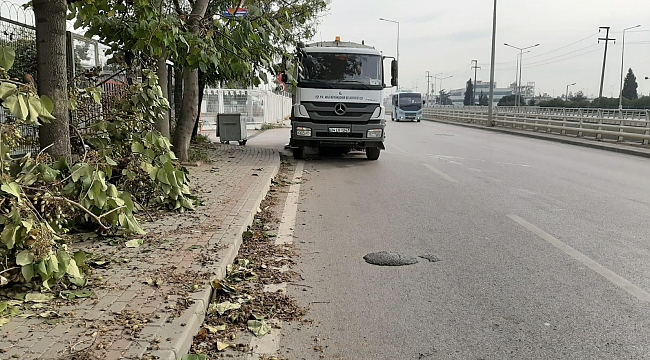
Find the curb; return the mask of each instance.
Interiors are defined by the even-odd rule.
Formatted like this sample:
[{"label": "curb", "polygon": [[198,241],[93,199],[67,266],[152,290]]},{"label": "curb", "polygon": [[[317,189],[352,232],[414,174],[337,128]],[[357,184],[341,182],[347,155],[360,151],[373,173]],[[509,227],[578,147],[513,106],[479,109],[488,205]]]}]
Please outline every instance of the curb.
[{"label": "curb", "polygon": [[[171,324],[162,327],[158,336],[164,339],[169,337],[173,340],[161,342],[161,349],[151,353],[161,360],[179,360],[189,352],[194,336],[199,330],[204,321],[207,309],[213,296],[213,290],[209,282],[200,292],[193,294],[194,303],[179,317],[173,320]],[[251,206],[252,211],[239,215],[237,219],[243,216],[244,222],[240,225],[229,224],[226,233],[222,235],[215,233],[211,239],[210,243],[220,241],[224,248],[218,252],[220,262],[216,265],[215,274],[210,280],[223,280],[226,276],[227,266],[232,263],[238,254],[239,249],[243,241],[243,234],[253,222],[258,209],[271,187],[272,179],[276,177],[281,164],[280,156],[278,155],[268,179],[264,183],[260,192],[259,187],[252,190],[242,207],[247,209],[247,204]],[[280,154],[275,150],[274,153]]]},{"label": "curb", "polygon": [[544,140],[573,145],[619,153],[641,157],[650,158],[650,151],[643,151],[629,146],[604,143],[593,140],[577,140],[570,137],[565,137],[564,135],[546,134],[531,132],[495,127],[487,127],[473,124],[426,118],[422,119],[426,121],[477,129],[482,130],[513,135]]}]

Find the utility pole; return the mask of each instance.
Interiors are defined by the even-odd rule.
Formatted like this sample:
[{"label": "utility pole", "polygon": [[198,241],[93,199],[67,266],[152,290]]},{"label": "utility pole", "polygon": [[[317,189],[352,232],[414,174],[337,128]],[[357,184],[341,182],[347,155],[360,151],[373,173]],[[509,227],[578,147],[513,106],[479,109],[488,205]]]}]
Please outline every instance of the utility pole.
[{"label": "utility pole", "polygon": [[430,79],[434,77],[431,74],[430,76],[430,71],[426,71],[427,75],[425,77],[427,80],[427,101],[431,100],[430,99]]},{"label": "utility pole", "polygon": [[474,69],[475,73],[474,79],[473,90],[473,94],[472,98],[471,105],[475,105],[475,100],[477,91],[476,90],[477,84],[476,86],[477,73],[477,69],[481,69],[482,68],[478,66],[478,64],[477,60],[472,60],[473,64],[472,69]]},{"label": "utility pole", "polygon": [[487,126],[494,126],[493,112],[494,90],[495,64],[496,40],[497,16],[497,0],[494,0],[493,20],[492,37],[491,59],[490,78],[490,84],[488,112],[488,121]]},{"label": "utility pole", "polygon": [[609,35],[610,27],[599,27],[599,32],[604,29],[606,30],[606,37],[604,38],[600,38],[598,39],[598,43],[600,43],[600,41],[604,41],[605,43],[604,57],[603,62],[600,87],[599,95],[599,99],[603,98],[602,97],[603,88],[604,84],[604,80],[606,64],[607,53],[609,41],[613,41],[615,44],[615,39],[611,38],[609,38]]}]

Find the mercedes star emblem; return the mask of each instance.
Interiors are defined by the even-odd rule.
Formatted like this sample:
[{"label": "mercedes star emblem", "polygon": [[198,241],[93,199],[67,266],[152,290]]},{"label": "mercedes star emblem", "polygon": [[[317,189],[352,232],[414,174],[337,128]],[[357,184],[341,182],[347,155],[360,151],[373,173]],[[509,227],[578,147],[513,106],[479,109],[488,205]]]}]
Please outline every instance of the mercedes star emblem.
[{"label": "mercedes star emblem", "polygon": [[345,104],[339,103],[337,105],[336,103],[334,110],[337,115],[341,116],[345,114],[347,110]]}]

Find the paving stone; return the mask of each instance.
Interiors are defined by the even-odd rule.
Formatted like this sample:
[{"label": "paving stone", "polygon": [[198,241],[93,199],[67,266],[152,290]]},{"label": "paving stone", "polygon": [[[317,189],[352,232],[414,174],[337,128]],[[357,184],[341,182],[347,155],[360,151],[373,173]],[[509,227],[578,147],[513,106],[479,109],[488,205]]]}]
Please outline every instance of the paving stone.
[{"label": "paving stone", "polygon": [[[177,352],[187,347],[200,323],[210,289],[207,280],[203,290],[192,294],[196,304],[168,324],[168,314],[157,310],[176,301],[174,296],[166,303],[164,296],[172,287],[153,288],[143,283],[158,270],[179,263],[183,269],[197,269],[223,275],[225,264],[223,258],[205,268],[195,262],[201,252],[222,243],[233,244],[241,239],[235,239],[256,211],[256,204],[280,164],[278,151],[235,146],[220,145],[212,153],[214,163],[189,169],[192,189],[202,189],[197,194],[205,203],[194,213],[177,214],[141,224],[152,235],[158,235],[162,243],[154,245],[145,243],[139,248],[128,248],[121,246],[111,246],[104,240],[89,240],[74,246],[98,254],[109,254],[113,260],[107,268],[94,270],[92,280],[94,284],[101,284],[101,288],[91,288],[97,297],[78,300],[72,304],[63,306],[61,312],[76,314],[71,317],[63,317],[66,323],[55,326],[45,325],[42,319],[15,319],[0,329],[0,347],[9,349],[0,359],[16,354],[22,359],[54,359],[69,353],[69,346],[90,337],[97,330],[94,326],[116,327],[101,337],[107,348],[103,359],[138,359],[144,355],[155,336],[163,340],[172,335],[179,340],[172,344],[164,344],[170,349],[152,351],[161,360],[171,360],[184,355]],[[117,325],[112,325],[116,313],[126,310],[152,314],[151,321],[134,340]],[[180,251],[194,245],[203,246],[197,250]],[[251,176],[253,169],[262,167],[264,171],[254,171],[260,176]],[[229,256],[235,256],[234,249],[230,244]],[[219,168],[216,173],[211,168]]]}]

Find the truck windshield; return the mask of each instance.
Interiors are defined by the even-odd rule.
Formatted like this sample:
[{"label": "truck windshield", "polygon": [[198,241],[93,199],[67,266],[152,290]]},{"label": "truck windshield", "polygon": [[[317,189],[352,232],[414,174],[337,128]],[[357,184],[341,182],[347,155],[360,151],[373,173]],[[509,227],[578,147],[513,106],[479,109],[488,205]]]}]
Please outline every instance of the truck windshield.
[{"label": "truck windshield", "polygon": [[300,81],[305,85],[322,87],[322,85],[333,84],[337,87],[367,89],[382,89],[382,74],[381,57],[377,55],[347,54],[339,53],[309,53],[302,59],[303,67],[303,71]]},{"label": "truck windshield", "polygon": [[408,111],[416,111],[422,109],[422,98],[421,94],[417,93],[403,93],[398,95],[399,101],[398,105],[400,109]]}]

